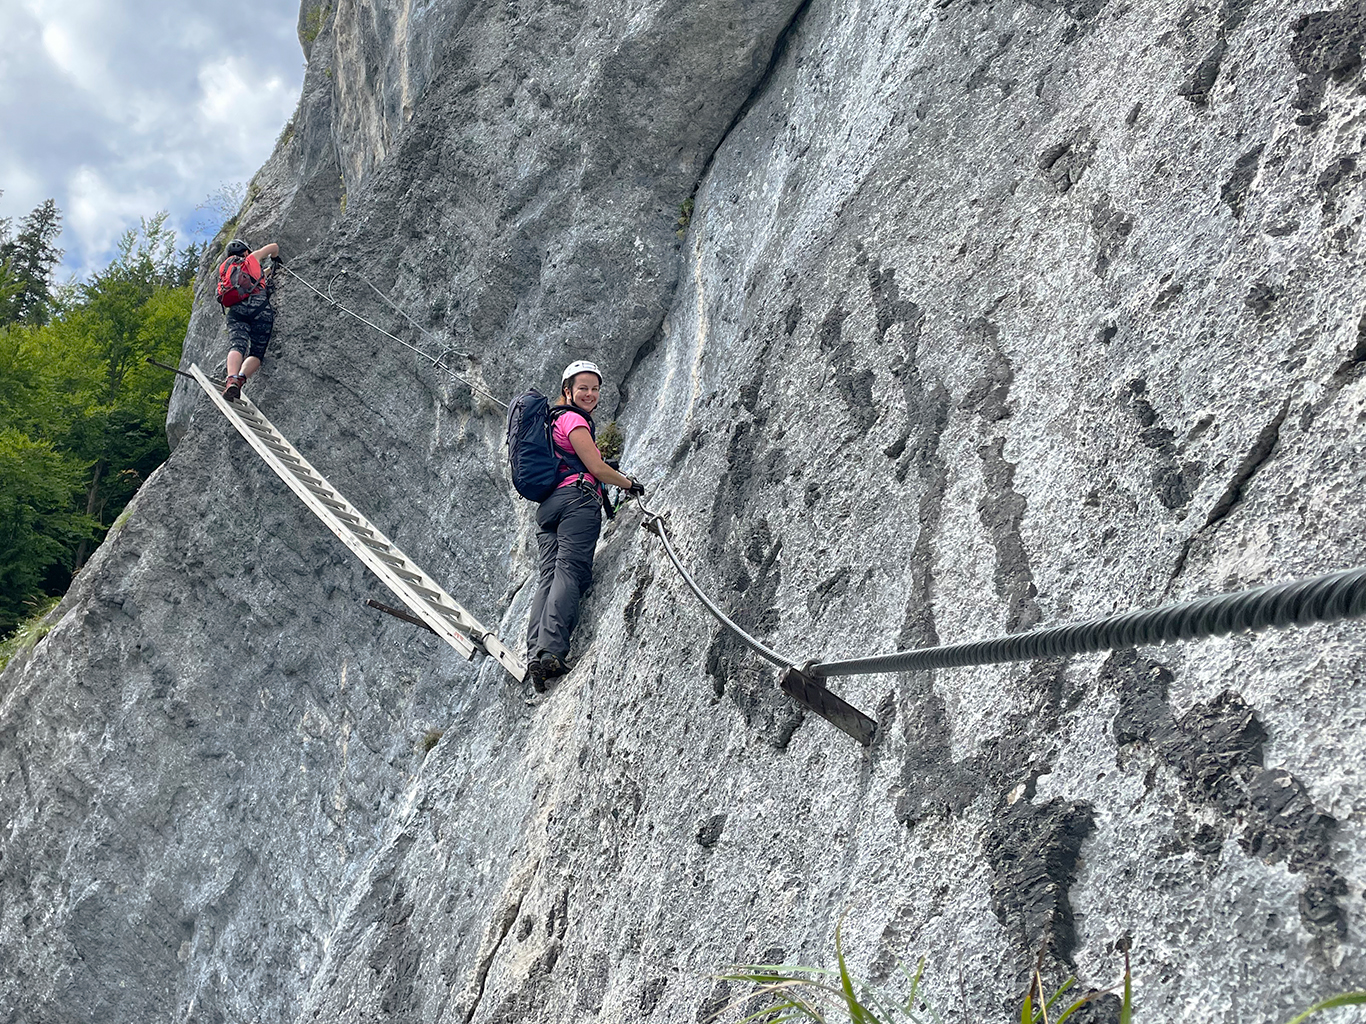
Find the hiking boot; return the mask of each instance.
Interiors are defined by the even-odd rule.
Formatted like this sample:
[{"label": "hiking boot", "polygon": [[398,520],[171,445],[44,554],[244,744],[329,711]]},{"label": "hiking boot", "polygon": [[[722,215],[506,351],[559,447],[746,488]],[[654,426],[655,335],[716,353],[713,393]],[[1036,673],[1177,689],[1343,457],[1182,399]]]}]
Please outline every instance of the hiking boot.
[{"label": "hiking boot", "polygon": [[539,660],[539,667],[543,677],[547,679],[560,677],[569,672],[571,667],[564,659],[550,652],[543,652]]},{"label": "hiking boot", "polygon": [[539,660],[531,660],[528,665],[528,674],[535,692],[540,693],[546,693],[545,673]]},{"label": "hiking boot", "polygon": [[242,387],[246,381],[246,376],[239,374],[234,375],[229,375],[226,380],[226,385],[223,392],[224,399],[228,401],[235,401],[240,397]]}]

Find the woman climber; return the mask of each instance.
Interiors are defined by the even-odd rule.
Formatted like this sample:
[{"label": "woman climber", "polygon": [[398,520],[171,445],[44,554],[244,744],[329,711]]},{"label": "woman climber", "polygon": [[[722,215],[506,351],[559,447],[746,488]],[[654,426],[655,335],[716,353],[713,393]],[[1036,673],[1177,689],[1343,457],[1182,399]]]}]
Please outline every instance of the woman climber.
[{"label": "woman climber", "polygon": [[606,464],[597,446],[592,414],[598,404],[602,379],[599,368],[590,361],[575,361],[562,374],[560,400],[550,413],[553,452],[560,458],[561,480],[537,511],[539,560],[538,585],[531,605],[527,639],[528,673],[537,692],[545,692],[545,680],[567,673],[571,633],[578,619],[580,597],[591,587],[594,550],[601,528],[604,484],[611,484],[635,496],[644,496],[644,487]]}]

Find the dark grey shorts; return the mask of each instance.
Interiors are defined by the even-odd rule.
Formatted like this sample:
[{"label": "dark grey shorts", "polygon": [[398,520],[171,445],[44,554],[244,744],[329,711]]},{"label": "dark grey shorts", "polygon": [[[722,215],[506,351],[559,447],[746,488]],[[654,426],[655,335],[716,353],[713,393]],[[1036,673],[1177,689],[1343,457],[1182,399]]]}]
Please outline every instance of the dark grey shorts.
[{"label": "dark grey shorts", "polygon": [[237,351],[248,357],[263,359],[272,334],[275,312],[267,297],[261,295],[261,301],[257,301],[255,297],[226,310],[226,316],[230,351]]}]

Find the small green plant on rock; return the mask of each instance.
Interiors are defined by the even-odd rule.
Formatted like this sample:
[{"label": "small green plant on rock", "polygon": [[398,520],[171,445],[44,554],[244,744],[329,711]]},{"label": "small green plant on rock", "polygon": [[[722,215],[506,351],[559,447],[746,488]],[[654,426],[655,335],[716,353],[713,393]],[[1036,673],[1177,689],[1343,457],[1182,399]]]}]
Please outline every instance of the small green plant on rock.
[{"label": "small green plant on rock", "polygon": [[331,12],[331,7],[324,5],[312,7],[305,16],[303,29],[301,35],[302,41],[307,45],[311,45],[321,32]]},{"label": "small green plant on rock", "polygon": [[683,239],[686,235],[695,206],[695,202],[694,197],[690,196],[681,204],[679,214],[676,223],[676,236]]},{"label": "small green plant on rock", "polygon": [[431,752],[444,735],[444,730],[434,728],[428,730],[419,742],[419,746],[424,756]]},{"label": "small green plant on rock", "polygon": [[[921,989],[926,960],[922,957],[913,975],[900,964],[901,973],[909,984],[904,995],[855,977],[848,970],[838,926],[835,932],[836,968],[823,968],[790,964],[768,965],[756,964],[740,965],[717,977],[720,981],[750,983],[757,989],[731,1001],[707,1020],[716,1021],[735,1010],[743,1014],[735,1024],[783,1024],[806,1021],[818,1024],[946,1024],[946,1019],[928,1001]],[[1087,993],[1057,1012],[1054,1005],[1075,985],[1075,978],[1066,979],[1051,996],[1047,995],[1038,965],[1033,969],[1029,988],[1020,1007],[1020,1024],[1064,1024],[1087,1004],[1121,990],[1119,1024],[1133,1024],[1133,996],[1128,944],[1122,946],[1125,964],[1122,980],[1114,988]],[[1299,1024],[1320,1011],[1342,1006],[1366,1004],[1366,992],[1348,992],[1322,1000],[1287,1023]],[[964,998],[964,1004],[953,1008],[952,1020],[973,1018]]]},{"label": "small green plant on rock", "polygon": [[596,443],[602,457],[605,461],[614,462],[620,459],[624,448],[624,436],[617,423],[614,419],[600,431],[596,438]]},{"label": "small green plant on rock", "polygon": [[32,648],[45,637],[56,623],[45,621],[61,599],[60,595],[33,602],[34,612],[19,624],[11,635],[0,642],[0,671],[4,668],[14,656]]}]

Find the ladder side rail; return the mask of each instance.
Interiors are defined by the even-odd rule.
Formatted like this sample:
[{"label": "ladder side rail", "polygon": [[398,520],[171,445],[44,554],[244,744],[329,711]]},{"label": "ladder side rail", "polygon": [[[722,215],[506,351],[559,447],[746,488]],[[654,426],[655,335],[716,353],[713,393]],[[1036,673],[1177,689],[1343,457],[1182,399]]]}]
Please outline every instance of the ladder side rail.
[{"label": "ladder side rail", "polygon": [[[192,363],[191,370],[219,409],[271,469],[338,538],[359,559],[397,596],[428,624],[443,639],[468,659],[473,657],[476,649],[470,639],[451,627],[449,620],[435,614],[426,607],[427,602],[415,593],[364,545],[303,483],[295,474],[261,439],[258,434],[240,421],[232,407],[207,380],[197,366]],[[389,545],[392,551],[411,564],[385,535],[360,515],[361,524],[374,533],[375,538]],[[305,469],[325,480],[286,440],[286,444]],[[282,437],[271,425],[270,430],[278,437]],[[333,495],[338,493],[328,485]]]}]

